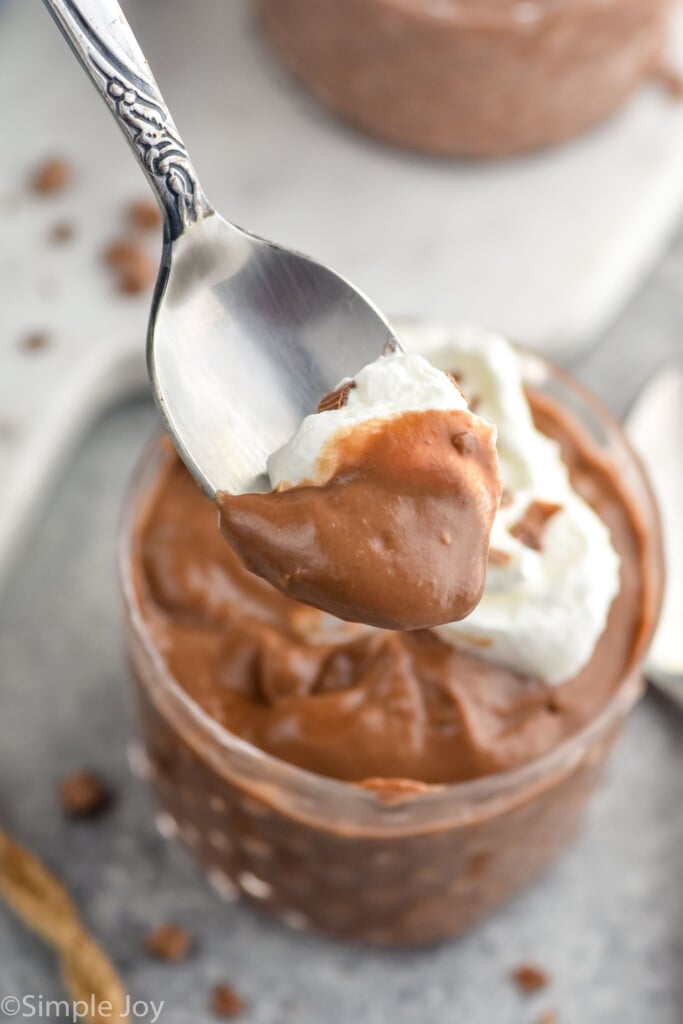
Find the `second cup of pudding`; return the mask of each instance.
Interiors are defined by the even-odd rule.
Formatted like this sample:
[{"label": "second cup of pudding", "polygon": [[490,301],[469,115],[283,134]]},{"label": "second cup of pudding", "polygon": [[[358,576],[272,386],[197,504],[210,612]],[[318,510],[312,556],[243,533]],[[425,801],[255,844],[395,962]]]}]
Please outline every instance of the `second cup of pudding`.
[{"label": "second cup of pudding", "polygon": [[672,7],[672,0],[314,0],[261,0],[263,29],[270,45],[296,77],[319,99],[356,126],[393,144],[443,155],[502,157],[564,141],[590,128],[614,112],[661,64]]},{"label": "second cup of pudding", "polygon": [[[468,620],[433,630],[394,632],[342,621],[285,596],[243,567],[218,532],[215,507],[200,493],[166,440],[156,441],[145,455],[128,496],[120,547],[129,649],[136,685],[137,707],[149,776],[164,812],[164,829],[177,832],[203,863],[219,892],[240,893],[292,926],[380,944],[430,943],[467,928],[540,873],[572,839],[609,751],[642,687],[641,663],[658,614],[662,588],[662,554],[656,509],[645,477],[618,424],[571,378],[481,331],[405,325],[400,333],[405,345],[457,377],[481,416],[496,423],[504,489],[483,601]],[[565,501],[532,500],[538,481],[557,474],[554,498],[572,481]],[[506,376],[523,380],[514,395],[496,382]]]}]

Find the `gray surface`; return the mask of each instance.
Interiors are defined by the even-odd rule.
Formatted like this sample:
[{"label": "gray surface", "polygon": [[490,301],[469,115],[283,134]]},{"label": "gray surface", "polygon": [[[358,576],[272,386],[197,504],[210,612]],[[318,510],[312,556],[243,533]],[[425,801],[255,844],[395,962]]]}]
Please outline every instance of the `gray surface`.
[{"label": "gray surface", "polygon": [[[122,656],[113,544],[123,489],[140,448],[157,420],[149,403],[140,401],[110,414],[95,429],[71,466],[0,600],[0,822],[47,860],[71,888],[87,921],[116,960],[134,997],[166,1001],[162,1023],[211,1020],[205,1006],[211,983],[224,978],[234,982],[250,1005],[244,1021],[262,1024],[380,1024],[532,1024],[545,1008],[558,1008],[562,1024],[677,1024],[681,1019],[681,851],[683,847],[683,716],[656,695],[649,695],[633,715],[590,811],[583,837],[546,878],[462,939],[420,953],[381,953],[290,933],[241,905],[221,904],[187,854],[159,838],[153,823],[153,805],[144,785],[130,776],[125,751],[133,733],[128,703],[127,672]],[[577,369],[620,415],[648,373],[679,350],[683,333],[683,237],[677,243],[631,308]],[[57,999],[61,992],[53,958],[5,912],[0,910],[0,996],[31,993]],[[120,796],[115,810],[102,822],[80,825],[63,822],[53,795],[57,778],[82,764],[97,767],[115,783]],[[147,928],[167,918],[179,921],[198,937],[198,951],[188,963],[175,967],[152,964],[139,953]],[[556,981],[544,993],[524,1000],[507,980],[509,968],[529,958],[550,968]]]}]

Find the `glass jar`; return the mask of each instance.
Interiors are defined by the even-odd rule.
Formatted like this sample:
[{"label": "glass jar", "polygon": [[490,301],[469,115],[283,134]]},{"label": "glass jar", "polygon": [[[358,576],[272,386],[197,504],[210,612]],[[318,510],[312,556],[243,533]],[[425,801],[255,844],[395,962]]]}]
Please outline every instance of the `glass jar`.
[{"label": "glass jar", "polygon": [[595,444],[619,469],[622,481],[643,524],[648,569],[651,575],[651,628],[641,639],[636,662],[599,715],[586,727],[546,755],[523,766],[472,781],[447,785],[410,784],[371,789],[316,775],[276,759],[226,730],[203,711],[171,676],[142,615],[131,571],[135,524],[167,459],[174,457],[161,437],[146,450],[127,497],[120,541],[120,561],[127,641],[136,687],[138,717],[150,780],[163,810],[164,831],[177,833],[203,863],[216,887],[226,895],[237,891],[293,927],[318,929],[333,935],[383,944],[410,944],[436,941],[468,927],[542,872],[575,836],[586,803],[625,718],[643,689],[641,665],[661,600],[663,575],[661,543],[656,507],[642,467],[617,422],[573,379],[531,355],[524,357],[528,387],[561,402]]},{"label": "glass jar", "polygon": [[555,143],[582,132],[611,114],[657,67],[663,51],[672,3],[668,0],[379,0],[261,0],[262,23],[269,43],[287,66],[317,97],[360,128],[391,143],[436,153],[498,157]]}]

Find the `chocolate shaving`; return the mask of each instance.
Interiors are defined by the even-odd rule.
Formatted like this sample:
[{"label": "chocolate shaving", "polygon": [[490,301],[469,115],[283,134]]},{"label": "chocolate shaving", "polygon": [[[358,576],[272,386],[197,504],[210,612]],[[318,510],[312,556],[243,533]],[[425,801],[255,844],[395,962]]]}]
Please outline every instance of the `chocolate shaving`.
[{"label": "chocolate shaving", "polygon": [[501,567],[508,565],[512,558],[511,554],[508,552],[500,549],[490,548],[488,555],[488,562],[490,566]]},{"label": "chocolate shaving", "polygon": [[539,552],[542,547],[542,536],[547,522],[558,512],[562,509],[562,505],[543,501],[533,501],[529,505],[520,520],[509,528],[509,533],[526,546]]},{"label": "chocolate shaving", "polygon": [[123,294],[134,295],[146,290],[154,281],[156,273],[156,268],[142,247],[137,243],[124,240],[115,242],[108,246],[103,255],[104,261],[118,273],[118,290]]},{"label": "chocolate shaving", "polygon": [[340,409],[346,404],[348,396],[350,390],[356,387],[355,381],[351,380],[343,383],[338,388],[324,396],[318,405],[317,412],[332,411]]},{"label": "chocolate shaving", "polygon": [[64,778],[60,783],[59,792],[62,809],[65,815],[74,818],[93,818],[103,813],[112,803],[112,793],[108,786],[96,775],[87,771],[81,771]]},{"label": "chocolate shaving", "polygon": [[151,231],[161,226],[161,214],[157,203],[149,199],[141,199],[131,203],[128,212],[128,216],[131,223],[135,228],[144,231]]},{"label": "chocolate shaving", "polygon": [[183,929],[171,923],[166,923],[154,929],[147,937],[145,941],[145,949],[152,956],[157,959],[169,962],[177,962],[185,958],[189,952],[192,944],[191,936]]},{"label": "chocolate shaving", "polygon": [[46,349],[49,345],[49,335],[43,331],[34,331],[25,336],[22,342],[22,347],[25,352],[37,352]]},{"label": "chocolate shaving", "polygon": [[550,982],[551,978],[549,973],[539,966],[531,963],[526,963],[520,965],[513,970],[512,977],[515,982],[522,993],[527,994],[532,994],[546,987]]},{"label": "chocolate shaving", "polygon": [[30,186],[35,193],[45,195],[51,194],[61,191],[68,186],[72,178],[72,173],[68,164],[62,158],[50,158],[37,168],[31,179]]},{"label": "chocolate shaving", "polygon": [[231,986],[225,983],[216,985],[214,989],[210,1006],[211,1010],[216,1017],[229,1018],[235,1018],[242,1014],[245,1009],[245,1004],[243,1000]]}]

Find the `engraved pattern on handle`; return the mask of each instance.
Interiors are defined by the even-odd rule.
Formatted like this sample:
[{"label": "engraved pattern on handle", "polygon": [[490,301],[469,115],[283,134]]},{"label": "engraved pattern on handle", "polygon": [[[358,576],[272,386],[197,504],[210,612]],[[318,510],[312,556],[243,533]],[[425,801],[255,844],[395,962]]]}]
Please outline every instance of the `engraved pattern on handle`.
[{"label": "engraved pattern on handle", "polygon": [[[166,214],[171,239],[175,239],[192,224],[213,212],[202,191],[186,149],[143,55],[117,1],[113,0],[44,0],[45,4],[88,74],[114,115],[154,189]],[[99,20],[104,30],[97,31],[93,22]]]}]

